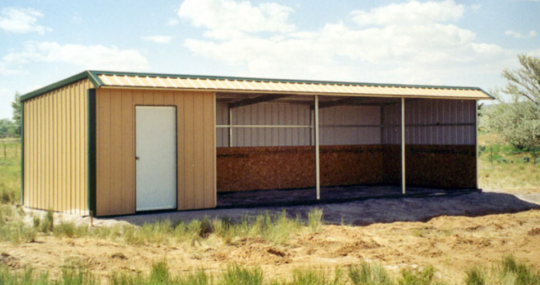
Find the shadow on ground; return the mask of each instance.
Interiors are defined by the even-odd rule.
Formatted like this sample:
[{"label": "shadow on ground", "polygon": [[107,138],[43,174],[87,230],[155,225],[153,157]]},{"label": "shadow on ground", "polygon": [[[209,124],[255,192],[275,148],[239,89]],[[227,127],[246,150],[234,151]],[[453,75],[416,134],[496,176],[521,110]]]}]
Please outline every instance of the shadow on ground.
[{"label": "shadow on ground", "polygon": [[205,216],[211,217],[226,217],[237,219],[247,215],[254,215],[258,213],[287,211],[293,217],[299,215],[305,218],[310,210],[316,207],[323,209],[325,222],[331,224],[366,225],[377,223],[389,223],[399,221],[426,221],[439,216],[465,216],[472,217],[493,214],[512,213],[536,209],[540,209],[540,205],[522,200],[512,194],[492,192],[474,193],[452,196],[444,196],[420,198],[373,199],[331,204],[322,204],[309,206],[270,207],[252,208],[218,209],[131,215],[96,219],[97,224],[107,224],[122,221],[140,225],[146,222],[151,222],[163,219],[169,219],[174,222],[179,220],[188,221],[195,219],[201,219]]}]

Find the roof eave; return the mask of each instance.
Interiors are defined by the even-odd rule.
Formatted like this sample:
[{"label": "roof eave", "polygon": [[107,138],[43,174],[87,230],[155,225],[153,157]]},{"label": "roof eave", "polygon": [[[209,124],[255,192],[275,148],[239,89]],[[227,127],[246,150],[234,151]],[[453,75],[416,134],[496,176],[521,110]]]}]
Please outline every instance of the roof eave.
[{"label": "roof eave", "polygon": [[100,88],[103,84],[98,76],[87,70],[72,76],[51,84],[25,94],[21,96],[21,102],[25,101],[44,94],[45,93],[52,91],[73,83],[84,79],[88,79],[91,81],[95,88]]},{"label": "roof eave", "polygon": [[421,88],[444,89],[473,90],[480,90],[482,91],[492,98],[495,98],[478,87],[468,86],[456,86],[434,85],[401,84],[385,83],[350,82],[346,81],[307,80],[291,79],[266,78],[248,77],[221,76],[207,75],[170,74],[158,73],[133,72],[113,71],[105,71],[93,70],[89,72],[98,77],[98,75],[115,75],[140,76],[147,77],[145,76],[156,77],[173,77],[197,79],[233,80],[259,81],[270,82],[306,83],[311,84],[336,84],[340,85],[363,86],[390,87],[398,87]]},{"label": "roof eave", "polygon": [[[484,99],[487,100],[494,100],[497,98],[484,90],[480,88],[478,88],[478,89],[489,97],[489,99]],[[484,100],[483,98],[482,100]]]}]

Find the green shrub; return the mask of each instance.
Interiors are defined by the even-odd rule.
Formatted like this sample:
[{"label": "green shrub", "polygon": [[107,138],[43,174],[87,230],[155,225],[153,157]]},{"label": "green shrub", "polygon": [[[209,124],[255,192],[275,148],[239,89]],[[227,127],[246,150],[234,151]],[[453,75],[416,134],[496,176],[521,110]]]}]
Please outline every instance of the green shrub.
[{"label": "green shrub", "polygon": [[525,163],[529,163],[531,158],[528,156],[523,156],[520,160],[520,162]]}]

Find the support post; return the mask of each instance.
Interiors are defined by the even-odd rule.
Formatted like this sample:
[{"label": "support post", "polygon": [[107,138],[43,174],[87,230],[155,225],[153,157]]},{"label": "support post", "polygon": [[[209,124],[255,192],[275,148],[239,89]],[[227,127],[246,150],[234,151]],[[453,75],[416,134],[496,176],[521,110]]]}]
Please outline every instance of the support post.
[{"label": "support post", "polygon": [[228,106],[229,124],[229,147],[233,147],[233,126],[232,128],[233,122],[232,110],[229,104]]},{"label": "support post", "polygon": [[402,172],[402,194],[405,195],[406,193],[406,162],[405,157],[406,159],[405,150],[405,139],[406,141],[405,133],[405,98],[402,98],[401,101],[401,150]]},{"label": "support post", "polygon": [[315,129],[314,127],[315,148],[316,170],[316,192],[317,200],[320,200],[320,162],[319,141],[319,102],[318,97],[319,96],[315,95],[314,110],[314,121]]}]

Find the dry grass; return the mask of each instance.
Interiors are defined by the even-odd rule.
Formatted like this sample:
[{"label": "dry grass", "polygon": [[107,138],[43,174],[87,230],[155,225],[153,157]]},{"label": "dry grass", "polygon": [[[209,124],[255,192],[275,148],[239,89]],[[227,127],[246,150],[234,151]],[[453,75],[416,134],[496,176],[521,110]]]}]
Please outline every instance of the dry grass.
[{"label": "dry grass", "polygon": [[[382,265],[363,262],[361,265],[348,266],[348,274],[344,274],[343,270],[338,267],[334,269],[312,268],[298,268],[293,270],[288,279],[278,279],[263,275],[264,271],[259,267],[240,266],[235,264],[227,266],[220,273],[212,274],[201,269],[177,275],[171,272],[166,261],[159,261],[154,263],[149,273],[111,272],[109,284],[162,284],[227,285],[342,285],[350,284],[355,285],[440,285],[449,284],[436,276],[436,270],[430,266],[417,270],[404,270],[397,274],[390,274]],[[465,279],[461,281],[455,279],[453,284],[480,285],[494,284],[517,285],[540,285],[540,275],[527,264],[517,261],[511,256],[506,256],[500,263],[495,265],[490,270],[478,265],[473,265],[467,272]],[[0,265],[0,284],[89,284],[100,284],[99,280],[88,268],[84,263],[76,261],[68,261],[64,266],[59,278],[55,280],[50,278],[48,272],[37,272],[30,267],[18,271],[14,271]]]},{"label": "dry grass", "polygon": [[[496,134],[480,134],[479,139],[479,183],[481,188],[490,189],[507,190],[513,192],[536,192],[540,191],[540,158],[536,158],[536,165],[534,162],[534,158],[531,152],[527,150],[517,150],[510,146],[502,143],[500,137]],[[540,148],[536,151],[540,156]]]},{"label": "dry grass", "polygon": [[[0,204],[13,204],[20,203],[21,195],[20,197],[21,183],[21,161],[20,156],[21,146],[19,142],[1,142],[0,145]],[[4,151],[4,146],[5,148],[5,154]]]}]

